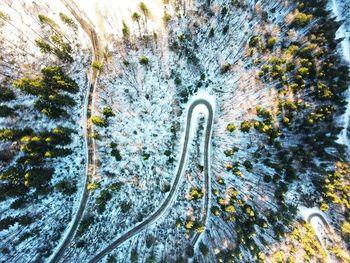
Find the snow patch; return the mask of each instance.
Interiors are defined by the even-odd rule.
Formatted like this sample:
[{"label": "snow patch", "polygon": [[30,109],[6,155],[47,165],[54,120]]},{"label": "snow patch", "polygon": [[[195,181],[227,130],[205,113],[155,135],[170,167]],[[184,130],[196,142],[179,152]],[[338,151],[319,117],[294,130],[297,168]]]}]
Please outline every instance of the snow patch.
[{"label": "snow patch", "polygon": [[[342,128],[342,130],[339,135],[337,141],[338,143],[349,146],[349,139],[347,135],[347,128],[349,127],[350,111],[350,94],[349,87],[345,95],[346,95],[346,99],[347,103],[345,114],[341,117],[341,122],[343,123]],[[341,44],[343,55],[344,60],[349,64],[350,62],[350,50],[349,37],[347,36],[349,32],[346,32],[346,29],[344,24],[342,24],[338,30],[336,34],[336,39],[344,38],[344,39],[341,43]],[[332,0],[332,4],[331,8],[333,13],[337,18],[337,20],[339,20],[343,19],[342,16],[339,11],[338,7],[337,0]]]}]

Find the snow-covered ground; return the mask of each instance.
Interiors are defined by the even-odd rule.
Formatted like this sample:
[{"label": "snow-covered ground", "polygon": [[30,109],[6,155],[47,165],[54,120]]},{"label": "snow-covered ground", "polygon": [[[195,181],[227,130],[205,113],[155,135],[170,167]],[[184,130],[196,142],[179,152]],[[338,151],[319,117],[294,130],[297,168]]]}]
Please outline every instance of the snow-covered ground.
[{"label": "snow-covered ground", "polygon": [[[341,51],[343,55],[344,60],[350,65],[350,4],[348,1],[340,0],[331,0],[331,9],[333,13],[336,17],[338,21],[342,21],[342,24],[337,33],[337,38],[343,38],[343,41],[341,43]],[[350,87],[346,92],[347,100],[347,105],[345,114],[342,117],[343,129],[339,135],[338,142],[344,145],[349,146],[349,139],[348,132],[350,117]]]},{"label": "snow-covered ground", "polygon": [[[163,202],[165,194],[162,190],[162,186],[170,184],[174,175],[181,148],[185,104],[181,98],[186,90],[190,93],[197,89],[216,96],[218,105],[214,128],[214,145],[212,149],[212,185],[214,189],[221,189],[222,195],[226,196],[228,191],[217,183],[218,178],[223,177],[228,187],[234,185],[240,192],[241,198],[249,198],[253,185],[261,185],[254,193],[261,198],[271,198],[262,186],[261,178],[242,168],[244,175],[243,179],[235,178],[224,169],[231,158],[226,157],[222,150],[236,146],[243,150],[251,145],[249,150],[239,151],[233,160],[243,162],[258,148],[259,136],[237,132],[227,135],[226,127],[229,122],[239,127],[241,120],[252,117],[256,105],[271,106],[276,93],[274,89],[265,85],[256,79],[257,69],[243,66],[253,60],[244,56],[245,44],[254,33],[259,33],[258,21],[252,12],[237,8],[238,16],[215,19],[204,16],[207,26],[201,30],[197,30],[191,17],[175,20],[171,26],[169,35],[157,39],[155,43],[148,43],[146,48],[136,39],[137,49],[130,50],[118,42],[111,42],[108,46],[111,55],[99,80],[98,99],[96,103],[99,108],[100,116],[105,107],[111,107],[116,116],[109,118],[108,128],[97,128],[100,138],[97,142],[99,163],[98,180],[100,187],[94,191],[88,205],[89,209],[87,214],[94,215],[96,221],[82,238],[86,243],[84,249],[77,250],[73,247],[66,254],[73,258],[87,259],[89,255],[104,248],[109,242],[151,214]],[[189,202],[187,198],[191,186],[203,187],[198,167],[200,158],[190,157],[187,179],[179,189],[177,200],[160,224],[162,229],[154,230],[152,226],[147,232],[157,231],[158,252],[164,239],[168,241],[169,250],[184,231],[183,225],[178,231],[174,226],[175,220],[185,221],[189,218],[198,218],[199,210],[194,211],[194,207],[199,207],[194,201]],[[101,192],[114,182],[121,182],[122,186],[107,203],[105,213],[97,215],[95,203]],[[207,223],[221,234],[212,233],[211,237],[204,235],[204,242],[212,242],[216,249],[226,230],[219,230],[222,226],[217,218],[213,218]],[[196,50],[192,58],[173,49],[172,45],[181,35],[185,36],[184,45],[195,46]],[[110,143],[116,143],[123,159],[118,162],[111,155]],[[220,74],[222,64],[227,62],[234,64],[229,75]],[[195,140],[191,152],[195,157],[202,150],[201,140]],[[186,247],[186,241],[178,245],[173,254],[165,255],[169,257],[177,257]],[[121,212],[120,204],[127,201],[133,204],[127,213]],[[124,245],[115,251],[120,256],[127,254],[126,249],[131,250],[132,246]],[[224,24],[230,24],[230,30],[225,36],[220,32]],[[140,65],[139,58],[144,55],[149,59],[148,65]],[[277,5],[281,16],[286,15],[290,10]],[[171,164],[164,154],[169,149],[174,160]],[[212,27],[215,31],[212,41],[207,41],[207,36]],[[264,173],[273,175],[273,171],[257,165],[256,169],[264,169]],[[133,244],[148,234],[144,233],[137,238],[131,239]],[[264,8],[271,8],[276,4],[264,2]],[[219,5],[213,5],[213,12],[219,13]],[[143,153],[150,154],[149,160],[143,160]],[[187,240],[194,233],[187,232]],[[176,235],[173,241],[166,237]],[[234,240],[234,235],[226,238]]]},{"label": "snow-covered ground", "polygon": [[[265,182],[265,177],[275,178],[278,170],[262,163],[273,160],[274,146],[267,143],[266,135],[254,131],[247,133],[239,131],[242,121],[256,119],[256,106],[274,108],[279,92],[274,81],[264,82],[258,77],[261,61],[267,61],[272,54],[268,51],[262,56],[257,52],[247,56],[248,42],[254,34],[263,37],[267,35],[290,42],[302,39],[304,32],[299,35],[285,26],[284,18],[295,8],[291,1],[248,0],[235,5],[229,0],[213,1],[209,9],[202,8],[206,1],[173,1],[165,6],[161,0],[144,0],[151,13],[150,17],[143,17],[137,1],[75,0],[94,26],[102,43],[103,67],[97,83],[97,96],[93,100],[93,115],[102,116],[105,108],[111,108],[115,116],[108,117],[107,127],[96,127],[96,172],[92,181],[96,184],[90,195],[83,221],[92,218],[92,224],[76,236],[64,254],[63,260],[73,262],[86,262],[122,234],[147,218],[162,204],[173,181],[182,149],[182,137],[184,133],[187,107],[196,94],[210,98],[216,104],[211,158],[210,206],[223,207],[233,204],[232,195],[236,192],[235,207],[239,216],[210,216],[199,241],[208,246],[209,252],[207,258],[196,250],[194,258],[200,262],[215,262],[220,254],[234,248],[241,233],[236,222],[250,223],[247,213],[251,207],[263,222],[267,222],[269,229],[255,226],[255,234],[249,237],[262,247],[276,243],[269,219],[280,212],[274,192],[277,185]],[[0,233],[1,245],[0,258],[12,262],[42,261],[47,258],[69,228],[77,208],[85,180],[87,158],[84,147],[87,81],[86,75],[91,62],[89,41],[81,28],[73,38],[75,45],[75,63],[64,67],[81,89],[74,99],[79,103],[71,110],[72,118],[68,121],[54,122],[37,114],[30,108],[33,100],[26,97],[19,97],[15,103],[27,104],[29,111],[18,119],[0,121],[0,127],[30,125],[33,129],[50,128],[62,124],[76,130],[70,147],[74,152],[71,156],[53,161],[56,171],[52,185],[62,179],[67,179],[76,184],[78,191],[68,198],[54,191],[22,210],[9,209],[12,199],[1,202],[1,218],[34,212],[40,216],[37,223],[24,228],[18,225]],[[206,111],[198,107],[189,151],[188,164],[173,203],[160,219],[138,235],[125,242],[111,253],[120,262],[128,262],[133,250],[138,252],[138,262],[144,262],[150,258],[172,262],[188,254],[188,246],[197,231],[203,231],[197,224],[190,230],[190,222],[201,223],[203,198],[191,200],[191,189],[203,190],[203,142]],[[26,60],[32,74],[48,63],[59,62],[53,57],[41,56],[31,39],[34,31],[47,37],[47,31],[37,23],[36,14],[44,13],[63,26],[58,17],[60,11],[70,14],[60,1],[41,0],[30,3],[17,0],[11,8],[5,1],[0,6],[10,12],[13,23],[20,28],[5,25],[0,32],[6,36],[5,56],[18,50],[10,44],[27,45],[14,65],[22,65]],[[290,183],[288,191],[284,194],[287,205],[299,205],[302,196],[312,195],[312,173],[301,169],[302,182]],[[344,58],[349,62],[349,25],[345,24],[338,32],[338,37],[348,36],[342,43]],[[339,19],[346,17],[349,9],[347,1],[333,2],[332,9]],[[346,130],[349,125],[350,106],[342,120],[344,129],[339,137],[339,142],[348,144]],[[292,134],[284,140],[284,148],[299,146],[298,137]],[[319,239],[323,239],[322,223],[311,221]],[[245,260],[254,261],[247,245],[241,252]],[[23,70],[4,68],[4,72],[16,76],[22,76]],[[122,20],[129,26],[130,35],[122,37]],[[18,241],[24,232],[36,233],[22,242]],[[134,11],[141,15],[140,22],[132,21],[131,16]],[[167,26],[162,19],[165,11],[172,17]],[[282,53],[282,43],[272,53],[279,57]],[[237,175],[227,169],[230,165],[238,167]],[[111,154],[116,148],[120,154],[121,160]],[[228,124],[235,125],[236,131],[227,131]],[[224,73],[221,68],[229,63],[228,72]],[[99,207],[101,200],[105,203],[105,210]],[[224,152],[234,150],[232,157]],[[264,238],[265,245],[256,236]]]},{"label": "snow-covered ground", "polygon": [[[41,261],[49,255],[57,244],[62,233],[70,222],[80,200],[79,196],[83,188],[85,179],[85,168],[86,158],[84,153],[83,134],[84,123],[80,122],[84,113],[82,109],[87,83],[87,72],[91,63],[88,51],[89,45],[86,38],[81,30],[74,32],[63,24],[59,17],[59,12],[69,13],[60,1],[52,1],[49,5],[47,1],[26,2],[20,1],[1,1],[0,10],[6,14],[9,18],[7,22],[1,20],[0,31],[3,41],[1,45],[2,56],[5,57],[0,66],[2,72],[8,72],[14,79],[26,76],[31,77],[38,76],[42,67],[60,64],[54,56],[41,54],[34,42],[38,38],[49,39],[49,31],[39,23],[38,15],[43,14],[54,20],[66,36],[74,34],[70,39],[73,49],[74,64],[69,65],[62,65],[67,74],[76,81],[81,90],[73,97],[77,104],[68,112],[72,115],[70,119],[52,120],[40,114],[33,109],[33,99],[28,96],[24,96],[17,91],[17,99],[10,104],[26,105],[27,110],[20,112],[18,118],[0,118],[0,128],[20,128],[29,127],[36,131],[49,130],[60,125],[74,130],[71,144],[67,146],[74,152],[66,157],[49,160],[51,165],[55,168],[55,173],[51,182],[51,187],[61,180],[67,180],[79,190],[71,196],[66,196],[56,191],[29,200],[27,205],[20,209],[9,208],[16,198],[9,198],[1,202],[1,219],[11,216],[34,215],[34,223],[24,227],[17,223],[6,230],[0,232],[0,262],[22,262]],[[1,75],[0,80],[2,85],[10,86],[12,81]],[[13,70],[7,70],[3,65],[11,60],[12,55]],[[1,143],[0,149],[6,144]]]},{"label": "snow-covered ground", "polygon": [[[110,41],[109,36],[117,35],[122,36],[122,27],[123,21],[133,30],[139,30],[139,25],[147,23],[147,27],[150,32],[159,32],[163,27],[163,20],[164,12],[172,13],[171,8],[164,7],[164,0],[146,0],[144,1],[134,0],[113,2],[108,0],[75,0],[75,2],[83,12],[85,12],[90,19],[91,23],[95,26],[100,35],[102,41],[103,40],[105,45],[109,45],[108,41]],[[142,14],[140,7],[141,1],[145,4],[151,13],[147,19],[141,19],[138,23],[131,18],[134,13]]]}]

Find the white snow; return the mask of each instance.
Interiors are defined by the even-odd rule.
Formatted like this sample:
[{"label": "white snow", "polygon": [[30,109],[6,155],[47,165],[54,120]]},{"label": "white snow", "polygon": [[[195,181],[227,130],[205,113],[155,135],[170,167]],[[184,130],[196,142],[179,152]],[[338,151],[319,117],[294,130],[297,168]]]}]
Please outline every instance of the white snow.
[{"label": "white snow", "polygon": [[[260,211],[275,207],[272,186],[263,182],[263,175],[274,175],[275,171],[254,160],[252,154],[262,146],[270,149],[261,139],[264,135],[256,133],[243,133],[239,131],[240,122],[255,118],[255,106],[260,105],[264,108],[273,107],[277,91],[272,84],[263,83],[258,79],[253,61],[259,58],[257,53],[250,59],[243,52],[251,35],[269,31],[263,26],[256,26],[260,23],[253,9],[256,1],[246,1],[252,8],[236,8],[231,16],[221,17],[220,12],[223,5],[231,5],[230,1],[216,1],[212,5],[213,18],[204,13],[194,19],[180,10],[175,12],[171,6],[164,6],[161,0],[144,0],[153,15],[147,22],[143,21],[140,27],[131,20],[131,14],[136,11],[140,13],[138,6],[139,0],[122,1],[94,0],[75,0],[77,4],[89,17],[110,52],[97,86],[97,95],[92,102],[92,115],[101,115],[103,107],[111,107],[116,116],[109,118],[109,126],[105,128],[94,128],[102,138],[93,142],[96,147],[94,154],[97,166],[94,180],[100,183],[100,188],[92,192],[86,213],[95,217],[95,222],[80,239],[87,242],[85,249],[76,249],[75,245],[67,249],[64,260],[84,262],[97,251],[105,247],[114,238],[137,224],[139,215],[142,221],[157,209],[167,195],[160,190],[163,183],[172,183],[182,149],[186,117],[185,113],[191,103],[200,98],[207,100],[213,105],[215,116],[213,144],[209,144],[211,184],[215,190],[220,190],[220,197],[227,195],[225,187],[236,187],[242,200],[255,203],[258,199]],[[160,253],[164,251],[171,256],[177,256],[193,234],[183,228],[174,228],[175,219],[198,218],[201,200],[194,202],[185,199],[190,186],[201,186],[203,181],[197,167],[203,158],[202,130],[198,130],[198,125],[203,125],[203,116],[208,117],[206,106],[199,105],[194,109],[191,127],[191,141],[188,148],[188,164],[172,204],[160,220],[113,252],[117,257],[118,262],[127,261],[126,257],[133,247],[142,252],[142,262],[150,254],[143,241],[149,233],[156,235],[159,242],[152,249],[156,257],[161,257]],[[64,218],[65,230],[60,231],[64,237],[71,225],[68,220],[75,213],[85,181],[87,149],[81,134],[86,135],[86,119],[87,95],[80,93],[81,102],[74,110],[74,119],[79,125],[74,126],[78,132],[74,137],[72,145],[79,154],[71,160],[67,158],[56,164],[61,173],[53,183],[60,179],[75,177],[79,191],[67,203],[58,193],[49,199],[42,201],[41,205],[53,210],[58,215],[37,225],[51,234],[58,217]],[[219,218],[210,217],[206,226],[212,230],[211,234],[203,233],[204,242],[219,254],[223,239],[230,245],[234,243],[234,235],[230,225]],[[105,214],[97,215],[96,200],[101,192],[114,182],[121,182],[124,186],[107,202]],[[291,9],[277,1],[258,1],[259,7],[266,10],[276,7],[276,13],[270,15],[280,22]],[[241,166],[243,176],[238,178],[225,170],[226,162],[243,162],[248,160],[254,162],[254,170],[250,171]],[[59,10],[69,14],[59,1],[39,0],[40,12],[46,11],[51,18],[50,7],[57,12],[51,16],[56,19]],[[122,19],[130,26],[133,47],[131,49],[120,40]],[[300,192],[307,192],[306,182],[311,176],[303,180],[303,188],[292,185],[286,196],[287,203],[293,203]],[[184,43],[194,53],[192,58],[182,50],[171,47],[181,33],[187,37]],[[349,144],[345,129],[349,126],[350,110],[350,91],[348,105],[344,120],[344,129],[339,137],[339,142]],[[29,241],[16,248],[28,247],[17,259],[29,261],[36,252],[28,248]],[[164,33],[164,37],[147,41],[147,46],[137,36],[143,34],[152,36],[153,31]],[[117,162],[111,155],[110,143],[117,143],[123,159]],[[194,95],[189,95],[187,104],[183,104],[181,90],[192,90],[198,83],[199,91]],[[315,218],[310,222],[319,238],[323,236],[322,224]],[[162,19],[165,8],[174,18],[169,27],[164,27]],[[79,32],[77,37],[82,43],[81,56],[85,54],[90,42]],[[128,213],[121,213],[120,204],[124,200],[132,203],[132,207]],[[348,37],[342,44],[345,60],[350,61]],[[226,62],[234,65],[228,74],[220,74],[220,66]],[[231,157],[226,157],[223,151],[237,146],[240,150]],[[89,63],[78,63],[71,72],[85,71]],[[9,240],[21,228],[15,227],[3,235]],[[142,54],[149,58],[149,65],[140,65],[138,59]],[[79,86],[86,92],[88,85],[81,79],[85,72],[80,72]],[[320,210],[315,209],[300,209],[303,217]],[[233,123],[238,129],[231,133],[226,130],[227,123]],[[168,163],[168,159],[163,153],[169,149],[175,163]],[[285,34],[284,28],[270,29],[277,36]],[[219,177],[225,178],[226,186],[221,186],[215,181]],[[226,35],[222,34],[222,27],[227,24],[231,28]],[[337,37],[346,36],[345,26],[338,31]],[[216,33],[209,42],[207,36],[211,28]],[[38,52],[34,46],[28,44],[28,52]],[[143,151],[150,154],[149,160],[142,160]],[[179,76],[182,82],[178,85],[174,83],[174,76]],[[31,241],[44,243],[42,238],[34,237]],[[31,30],[23,25],[25,34],[30,35]],[[47,127],[53,127],[54,123],[47,121]],[[267,241],[274,242],[267,233]],[[3,210],[9,205],[1,203]],[[194,56],[198,63],[190,61]],[[182,1],[190,4],[196,1]],[[37,24],[34,30],[41,30]],[[170,130],[176,126],[176,133]],[[124,65],[122,61],[127,61],[129,65]],[[24,99],[28,105],[32,102]],[[42,122],[35,127],[42,127]]]},{"label": "white snow", "polygon": [[[349,126],[350,116],[350,87],[349,87],[345,94],[346,94],[347,100],[346,98],[347,102],[346,110],[345,114],[341,117],[343,125],[342,126],[343,128],[338,137],[338,138],[337,142],[344,145],[349,146],[349,139],[347,134],[347,130]],[[349,32],[346,32],[346,27],[345,29],[344,23],[338,30],[336,36],[338,38],[344,38],[344,39],[341,43],[341,44],[343,55],[344,60],[349,64],[350,64],[350,49],[349,36]],[[338,9],[338,5],[337,0],[332,0],[331,5],[332,3],[332,8],[333,13],[337,18],[337,20],[341,20],[343,19]]]},{"label": "white snow", "polygon": [[[171,8],[165,8],[164,5],[163,0],[143,0],[145,1],[135,0],[127,0],[129,1],[121,0],[114,1],[106,0],[75,0],[78,6],[87,14],[91,21],[96,27],[103,38],[110,34],[122,36],[121,30],[123,20],[130,27],[137,28],[136,23],[132,19],[132,14],[135,12],[142,14],[138,5],[142,2],[147,6],[151,14],[147,22],[147,26],[150,31],[159,31],[163,24],[162,18],[166,9],[169,14],[171,12]],[[108,43],[105,38],[106,44]]]}]

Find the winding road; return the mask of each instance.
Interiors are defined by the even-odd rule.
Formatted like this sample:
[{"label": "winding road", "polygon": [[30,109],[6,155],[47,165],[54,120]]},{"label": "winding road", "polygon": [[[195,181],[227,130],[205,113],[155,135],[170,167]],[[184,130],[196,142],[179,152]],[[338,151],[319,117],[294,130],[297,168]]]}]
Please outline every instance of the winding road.
[{"label": "winding road", "polygon": [[329,228],[330,230],[330,227],[327,221],[324,216],[321,213],[317,212],[313,212],[315,213],[311,213],[307,218],[306,221],[309,223],[311,223],[311,220],[314,218],[319,218],[325,227]]},{"label": "winding road", "polygon": [[[205,106],[208,111],[205,133],[204,150],[204,196],[203,215],[201,219],[202,226],[205,226],[207,220],[210,196],[210,162],[209,158],[214,115],[214,103],[203,97],[199,97],[190,102],[188,106],[187,112],[185,133],[182,144],[183,146],[180,160],[177,168],[176,175],[171,188],[165,200],[155,212],[145,220],[128,231],[115,240],[91,259],[90,262],[98,262],[105,256],[124,242],[136,235],[160,218],[168,209],[174,201],[180,180],[186,167],[186,162],[188,154],[189,143],[191,143],[191,130],[193,123],[193,113],[197,106]],[[76,233],[78,227],[81,222],[89,196],[89,192],[87,186],[95,172],[95,141],[91,136],[93,132],[93,128],[88,121],[92,114],[94,106],[94,101],[98,72],[95,68],[91,68],[89,79],[89,88],[87,92],[85,103],[84,118],[85,127],[84,136],[86,148],[87,163],[86,168],[86,177],[83,191],[78,210],[68,230],[60,244],[48,261],[52,263],[56,263],[60,261],[66,249],[69,245]],[[100,61],[100,49],[97,35],[93,27],[84,19],[80,15],[80,11],[73,1],[61,0],[88,35],[91,41],[93,49],[93,56],[95,61]],[[201,234],[197,232],[191,242],[191,246],[194,247]]]},{"label": "winding road", "polygon": [[[205,189],[204,194],[204,208],[202,223],[204,226],[207,220],[207,219],[210,196],[210,180],[209,176],[210,172],[210,165],[209,160],[211,136],[212,132],[214,115],[214,105],[208,100],[204,98],[199,98],[193,100],[189,105],[187,113],[185,135],[183,141],[183,147],[175,178],[171,189],[165,200],[159,208],[149,217],[147,219],[128,231],[115,240],[109,245],[90,260],[90,263],[99,262],[105,256],[127,240],[136,235],[153,223],[162,216],[173,202],[178,188],[179,182],[182,176],[186,166],[186,162],[188,154],[188,147],[191,140],[191,126],[193,125],[192,120],[194,110],[197,106],[202,105],[206,107],[208,112],[205,134],[204,155],[204,185]],[[197,232],[191,243],[193,247],[200,237],[200,233]]]},{"label": "winding road", "polygon": [[[306,219],[306,221],[313,227],[316,234],[317,239],[319,243],[324,250],[326,254],[329,261],[331,262],[330,255],[329,255],[327,247],[322,240],[321,236],[319,236],[318,231],[311,223],[312,219],[317,218],[321,221],[323,226],[322,226],[326,231],[327,236],[329,237],[334,236],[334,233],[331,227],[326,219],[322,213],[318,212],[312,212]],[[335,241],[334,238],[333,241]]]},{"label": "winding road", "polygon": [[[94,106],[94,100],[97,82],[98,70],[92,67],[91,66],[89,77],[89,82],[84,104],[84,115],[83,119],[84,123],[84,139],[87,163],[86,164],[85,179],[84,186],[79,205],[79,207],[72,222],[71,223],[69,228],[64,235],[63,239],[49,259],[48,261],[52,263],[56,263],[60,261],[66,249],[69,245],[75,235],[79,225],[80,225],[86,206],[89,196],[89,191],[87,188],[88,184],[95,173],[96,160],[95,153],[95,141],[92,137],[93,132],[93,128],[90,122],[88,121],[92,114]],[[100,61],[100,56],[98,38],[96,33],[92,26],[77,13],[78,10],[73,1],[61,0],[64,4],[80,24],[89,37],[91,41],[93,49],[93,59],[96,61]]]}]

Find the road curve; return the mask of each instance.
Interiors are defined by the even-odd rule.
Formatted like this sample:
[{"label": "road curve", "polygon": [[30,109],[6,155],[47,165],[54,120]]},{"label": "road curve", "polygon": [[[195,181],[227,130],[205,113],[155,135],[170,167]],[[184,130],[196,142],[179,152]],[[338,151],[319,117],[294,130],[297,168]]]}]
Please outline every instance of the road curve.
[{"label": "road curve", "polygon": [[326,227],[330,229],[330,227],[327,221],[324,216],[320,213],[318,212],[313,212],[315,213],[311,213],[307,218],[306,221],[309,223],[311,223],[311,220],[316,217],[320,219],[324,225]]},{"label": "road curve", "polygon": [[[199,98],[192,101],[188,108],[186,122],[186,127],[181,156],[174,181],[171,189],[165,200],[159,208],[149,217],[144,221],[139,224],[122,235],[101,251],[88,262],[95,263],[101,260],[105,256],[127,240],[139,233],[162,216],[167,209],[172,203],[178,188],[179,182],[183,174],[186,163],[188,152],[188,146],[190,142],[192,119],[193,112],[196,107],[203,104],[208,110],[208,114],[205,132],[204,164],[205,196],[204,207],[203,226],[206,223],[208,211],[210,190],[209,186],[210,182],[209,177],[209,154],[211,137],[214,117],[214,108],[210,101],[203,98]],[[200,233],[196,233],[196,235],[190,244],[194,246],[199,238]]]},{"label": "road curve", "polygon": [[[313,227],[311,223],[311,220],[314,218],[318,218],[320,219],[322,223],[324,228],[328,231],[327,235],[329,235],[333,234],[333,233],[332,229],[329,224],[325,217],[319,212],[312,212],[306,219],[306,221]],[[316,234],[316,237],[319,243],[324,250],[329,260],[330,260],[330,256],[328,252],[327,248],[323,243],[323,242],[319,236],[317,235],[317,231],[315,228],[314,230]]]},{"label": "road curve", "polygon": [[333,229],[328,222],[322,213],[318,212],[313,212],[315,213],[311,213],[307,218],[306,221],[311,224],[311,220],[314,218],[319,218],[324,226],[328,232],[328,235],[333,235],[335,234]]},{"label": "road curve", "polygon": [[[96,88],[96,83],[98,72],[95,68],[91,68],[90,73],[87,93],[85,97],[84,108],[84,137],[86,153],[86,169],[84,187],[78,210],[74,218],[68,231],[56,250],[51,256],[48,261],[51,263],[58,263],[72,240],[82,219],[89,196],[89,191],[87,186],[95,170],[95,142],[91,135],[93,132],[93,128],[88,120],[92,116],[94,96]],[[80,24],[83,29],[88,35],[92,43],[94,60],[99,60],[99,48],[97,35],[92,26],[82,18],[66,0],[61,0]],[[75,3],[71,2],[69,3],[73,4]]]}]

